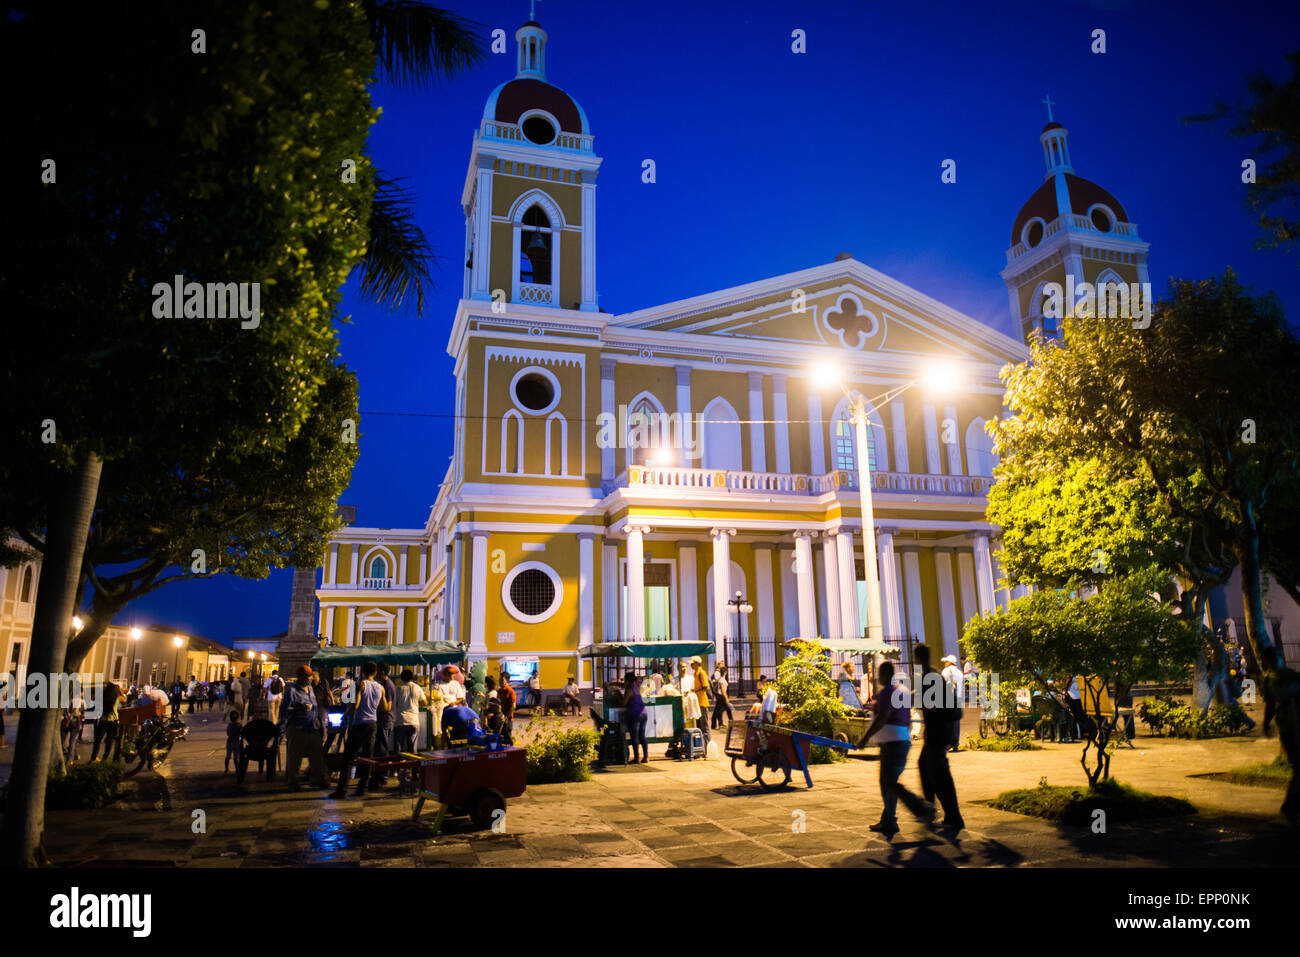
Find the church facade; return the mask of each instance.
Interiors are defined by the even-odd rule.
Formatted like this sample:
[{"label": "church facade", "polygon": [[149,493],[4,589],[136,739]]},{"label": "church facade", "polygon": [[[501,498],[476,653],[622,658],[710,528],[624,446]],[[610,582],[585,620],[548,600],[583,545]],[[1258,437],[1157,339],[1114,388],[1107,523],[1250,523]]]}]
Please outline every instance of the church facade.
[{"label": "church facade", "polygon": [[[319,586],[320,632],[335,644],[381,644],[439,638],[464,642],[473,660],[537,662],[544,687],[558,687],[569,674],[590,682],[578,649],[595,642],[634,639],[708,639],[729,647],[799,637],[858,637],[867,627],[863,523],[851,395],[865,397],[870,411],[867,445],[884,638],[912,636],[957,655],[964,621],[1006,602],[1020,590],[1000,587],[998,530],[984,516],[993,463],[986,423],[1003,411],[999,369],[1028,357],[1026,346],[844,254],[823,265],[625,314],[601,312],[597,297],[596,191],[600,166],[587,116],[572,97],[546,80],[547,33],[531,20],[518,30],[517,75],[491,93],[475,138],[462,193],[467,268],[447,351],[455,358],[454,456],[424,526],[399,530],[346,526],[330,539]],[[1026,334],[1043,328],[1043,284],[1070,274],[1096,281],[1145,281],[1145,247],[1117,200],[1070,169],[1064,129],[1053,123],[1042,133],[1048,176],[1015,222],[1005,278],[1015,319]],[[946,395],[929,392],[921,380],[937,360],[961,370],[960,386]],[[831,360],[842,370],[843,387],[826,384],[817,371]]]}]

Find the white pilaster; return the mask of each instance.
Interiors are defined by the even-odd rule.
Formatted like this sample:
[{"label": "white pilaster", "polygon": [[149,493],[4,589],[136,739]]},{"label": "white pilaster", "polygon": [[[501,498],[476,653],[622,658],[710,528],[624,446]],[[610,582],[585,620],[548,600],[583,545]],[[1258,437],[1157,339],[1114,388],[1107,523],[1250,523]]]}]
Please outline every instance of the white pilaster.
[{"label": "white pilaster", "polygon": [[619,623],[620,598],[619,594],[618,549],[615,544],[605,544],[602,549],[602,634],[599,640],[608,642],[617,640],[620,636]]},{"label": "white pilaster", "polygon": [[425,640],[426,608],[417,608],[415,642],[421,642]]},{"label": "white pilaster", "polygon": [[765,444],[765,432],[762,384],[762,373],[752,372],[748,374],[749,394],[749,417],[751,421],[748,427],[750,435],[751,471],[758,472],[767,472],[767,466]]},{"label": "white pilaster", "polygon": [[840,573],[838,549],[835,536],[828,533],[823,535],[822,544],[826,605],[827,630],[825,634],[826,638],[840,638],[847,637],[843,626],[840,590]]},{"label": "white pilaster", "polygon": [[814,566],[811,545],[811,532],[801,531],[795,534],[795,553],[794,570],[797,583],[799,626],[799,637],[812,639],[817,637],[817,610],[814,591]]},{"label": "white pilaster", "polygon": [[448,627],[448,641],[462,642],[465,636],[462,619],[461,584],[462,580],[464,547],[462,533],[455,533],[449,550],[451,565],[448,592],[447,617]]},{"label": "white pilaster", "polygon": [[957,413],[955,404],[946,404],[943,411],[945,427],[951,427],[953,441],[944,444],[947,458],[948,474],[953,475],[963,475],[960,444],[961,433],[957,426]]},{"label": "white pilaster", "polygon": [[882,622],[886,640],[900,640],[903,636],[903,625],[898,584],[898,573],[895,561],[893,539],[895,530],[878,528],[876,536],[878,555],[878,564],[881,586]]},{"label": "white pilaster", "polygon": [[488,533],[477,532],[472,534],[472,564],[469,656],[486,655],[486,626],[488,559]]},{"label": "white pilaster", "polygon": [[685,641],[698,641],[699,629],[697,549],[695,542],[684,541],[678,543],[678,568],[679,578],[678,587],[679,639]]},{"label": "white pilaster", "polygon": [[944,654],[958,655],[958,626],[951,565],[951,549],[935,548],[934,554],[940,630]]},{"label": "white pilaster", "polygon": [[853,535],[851,531],[842,527],[835,538],[839,568],[839,587],[841,610],[841,626],[845,637],[860,638],[863,632],[860,621]]},{"label": "white pilaster", "polygon": [[[474,221],[474,242],[472,276],[472,298],[478,300],[491,300],[490,279],[490,263],[492,212],[492,188],[493,182],[492,159],[488,157],[479,157],[479,164],[473,211]],[[516,268],[514,263],[510,268]]]},{"label": "white pilaster", "polygon": [[904,404],[902,398],[895,398],[891,403],[891,424],[893,436],[893,450],[894,456],[893,471],[906,473],[911,471],[909,463],[908,454],[906,419]]},{"label": "white pilaster", "polygon": [[348,605],[347,610],[345,632],[344,638],[346,646],[351,646],[357,643],[357,638],[355,630],[357,606],[353,605]]},{"label": "white pilaster", "polygon": [[404,642],[405,638],[405,630],[406,610],[406,606],[399,606],[397,610],[395,625],[395,630],[393,636],[393,644],[400,644]]},{"label": "white pilaster", "polygon": [[[613,416],[615,421],[619,420],[616,407],[615,380],[616,360],[603,357],[600,361],[601,387],[601,416]],[[601,458],[601,481],[612,481],[616,476],[616,446],[626,438],[616,435],[614,444],[600,450]]]},{"label": "white pilaster", "polygon": [[[691,368],[685,365],[675,366],[676,386],[676,409],[681,423],[679,437],[683,439],[689,434],[698,450],[700,436],[695,435],[696,424],[692,413]],[[692,461],[689,448],[690,442],[680,440],[678,454],[678,466],[684,468],[696,467],[699,463]]]},{"label": "white pilaster", "polygon": [[644,600],[644,558],[643,535],[649,531],[648,527],[639,525],[628,525],[625,530],[627,537],[626,566],[627,576],[627,626],[625,638],[630,641],[645,639]]},{"label": "white pilaster", "polygon": [[776,559],[779,571],[781,594],[782,631],[780,637],[787,639],[798,637],[800,628],[798,593],[798,586],[794,568],[797,560],[793,546],[777,546]]},{"label": "white pilaster", "polygon": [[594,629],[595,568],[594,563],[594,534],[581,532],[578,536],[579,542],[578,597],[579,601],[579,628],[578,643],[579,647],[593,644],[595,640]]},{"label": "white pilaster", "polygon": [[420,549],[420,559],[418,584],[423,586],[427,580],[428,576],[428,570],[429,550],[422,545]]},{"label": "white pilaster", "polygon": [[995,610],[994,585],[994,577],[988,535],[981,533],[974,536],[974,553],[976,592],[981,614],[990,614]]},{"label": "white pilaster", "polygon": [[942,468],[935,408],[932,403],[926,402],[923,407],[924,423],[924,433],[926,449],[926,469],[929,474],[942,474]]},{"label": "white pilaster", "polygon": [[775,468],[779,474],[789,474],[791,470],[790,466],[788,412],[786,390],[787,376],[780,374],[773,374],[773,403]]},{"label": "white pilaster", "polygon": [[321,632],[326,639],[326,644],[332,644],[333,635],[334,607],[321,604],[321,617],[322,621]]},{"label": "white pilaster", "polygon": [[396,585],[405,586],[407,582],[407,549],[404,543],[398,546],[398,568]]},{"label": "white pilaster", "polygon": [[753,548],[755,560],[755,580],[751,599],[756,611],[759,636],[766,638],[776,637],[775,615],[772,570],[773,545],[766,543],[754,543]]},{"label": "white pilaster", "polygon": [[326,578],[328,584],[337,584],[338,546],[337,541],[330,544],[328,571]]},{"label": "white pilaster", "polygon": [[581,244],[582,266],[580,310],[585,311],[597,311],[598,307],[596,284],[596,224],[595,201],[596,173],[589,171],[583,173],[582,196],[582,229]]},{"label": "white pilaster", "polygon": [[351,579],[350,583],[354,588],[360,584],[360,567],[362,556],[362,545],[358,543],[352,546],[352,558],[350,572]]},{"label": "white pilaster", "polygon": [[809,390],[807,397],[809,442],[810,446],[810,472],[814,475],[822,475],[826,473],[824,442],[825,424],[823,420],[822,399],[811,380],[808,381]]},{"label": "white pilaster", "polygon": [[909,631],[920,640],[925,640],[924,615],[919,564],[919,551],[913,547],[901,551],[905,597]]}]

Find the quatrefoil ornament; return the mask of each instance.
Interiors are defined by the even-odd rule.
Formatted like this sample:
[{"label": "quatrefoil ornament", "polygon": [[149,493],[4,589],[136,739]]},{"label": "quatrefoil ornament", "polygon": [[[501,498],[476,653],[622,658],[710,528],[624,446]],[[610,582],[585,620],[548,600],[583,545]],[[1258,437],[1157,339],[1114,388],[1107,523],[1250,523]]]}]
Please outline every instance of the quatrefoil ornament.
[{"label": "quatrefoil ornament", "polygon": [[855,298],[847,296],[840,299],[836,306],[825,313],[824,320],[827,328],[836,333],[845,347],[852,349],[861,349],[871,337],[877,333],[879,326],[875,316],[863,310]]}]

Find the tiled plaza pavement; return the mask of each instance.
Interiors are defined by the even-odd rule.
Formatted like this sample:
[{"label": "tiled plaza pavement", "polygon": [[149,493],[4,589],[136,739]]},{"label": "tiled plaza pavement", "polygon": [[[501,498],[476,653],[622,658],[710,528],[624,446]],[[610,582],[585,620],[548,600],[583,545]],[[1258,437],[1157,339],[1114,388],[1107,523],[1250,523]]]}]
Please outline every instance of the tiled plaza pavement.
[{"label": "tiled plaza pavement", "polygon": [[[474,831],[467,822],[450,821],[443,836],[431,837],[431,810],[416,824],[409,820],[412,801],[394,792],[333,802],[310,790],[294,794],[253,774],[242,790],[221,769],[224,741],[218,717],[192,717],[194,729],[159,775],[142,774],[128,805],[94,812],[53,812],[48,816],[47,851],[63,866],[588,866],[592,867],[735,866],[1011,866],[1222,865],[1295,866],[1300,859],[1300,834],[1286,827],[1277,811],[1282,792],[1223,783],[1190,776],[1269,759],[1277,753],[1276,741],[1250,737],[1198,742],[1138,738],[1139,749],[1117,753],[1112,766],[1116,778],[1146,789],[1187,798],[1202,811],[1193,817],[1140,825],[1112,825],[1105,835],[993,810],[978,803],[1007,788],[1033,786],[1043,775],[1053,783],[1081,783],[1078,745],[1047,745],[1044,751],[1006,754],[964,752],[950,756],[968,830],[949,840],[931,832],[899,811],[902,833],[889,843],[866,829],[881,813],[875,761],[859,757],[839,765],[813,767],[814,787],[764,793],[736,785],[725,759],[684,763],[654,758],[648,765],[598,771],[591,782],[533,787],[509,804],[504,834]],[[919,790],[915,766],[919,745],[914,747],[903,783]],[[195,833],[194,810],[206,814],[206,832]]]}]

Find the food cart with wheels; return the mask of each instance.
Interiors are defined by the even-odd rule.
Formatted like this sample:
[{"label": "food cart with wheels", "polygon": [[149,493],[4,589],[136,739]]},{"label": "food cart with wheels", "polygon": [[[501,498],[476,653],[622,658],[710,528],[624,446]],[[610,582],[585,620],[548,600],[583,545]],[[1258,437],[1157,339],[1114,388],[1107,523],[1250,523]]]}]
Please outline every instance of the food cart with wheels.
[{"label": "food cart with wheels", "polygon": [[[389,663],[391,675],[396,676],[405,668],[427,671],[433,667],[462,662],[466,659],[468,649],[461,643],[443,641],[424,641],[382,646],[325,646],[312,657],[310,664],[312,668],[328,674],[331,669],[360,667],[366,661]],[[427,710],[422,708],[417,739],[426,749],[437,745],[433,732],[434,725]]]},{"label": "food cart with wheels", "polygon": [[731,771],[736,780],[743,784],[759,784],[765,791],[790,785],[793,771],[797,768],[804,776],[807,787],[813,786],[809,765],[810,749],[814,745],[851,750],[857,745],[752,719],[743,724],[733,723],[728,730],[725,752],[731,759]]},{"label": "food cart with wheels", "polygon": [[[634,671],[642,678],[646,677],[646,662],[656,660],[671,661],[712,654],[715,643],[706,641],[638,641],[597,643],[579,649],[580,656],[593,659],[593,670],[598,693],[592,709],[599,713],[603,722],[621,726],[624,711],[618,703],[611,703],[603,693],[604,686],[613,683],[621,684],[626,671]],[[686,729],[682,699],[677,694],[643,698],[647,715],[646,743],[679,743]]]},{"label": "food cart with wheels", "polygon": [[[833,720],[832,737],[840,743],[861,747],[871,721],[869,710],[870,694],[875,690],[875,674],[878,658],[885,657],[897,660],[901,653],[899,647],[884,641],[863,638],[859,639],[793,639],[784,643],[786,647],[793,647],[797,644],[814,645],[824,650],[828,655],[861,656],[862,667],[857,685],[835,674],[840,697],[846,709],[846,714]],[[833,672],[841,665],[831,658]],[[920,717],[918,710],[913,723],[919,725]],[[867,689],[867,699],[863,700],[863,689]]]}]

